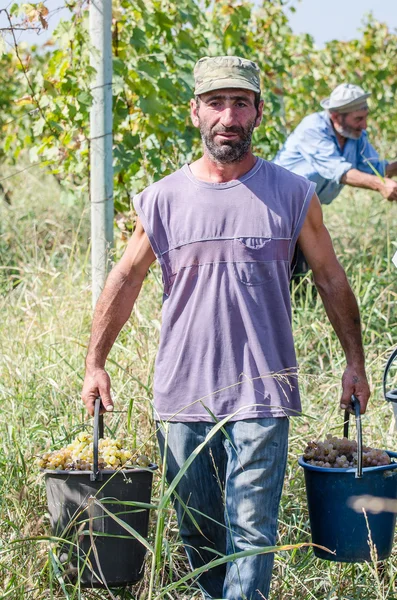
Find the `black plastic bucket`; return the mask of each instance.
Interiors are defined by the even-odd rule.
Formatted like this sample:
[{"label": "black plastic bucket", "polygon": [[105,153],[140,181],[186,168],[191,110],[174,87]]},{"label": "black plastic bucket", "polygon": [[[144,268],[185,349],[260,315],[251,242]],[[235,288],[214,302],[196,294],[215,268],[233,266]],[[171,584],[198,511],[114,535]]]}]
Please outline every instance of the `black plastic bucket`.
[{"label": "black plastic bucket", "polygon": [[[143,577],[143,568],[146,551],[144,544],[114,519],[121,521],[143,538],[148,536],[149,508],[139,504],[150,504],[153,472],[158,466],[153,464],[146,468],[137,468],[120,471],[109,470],[79,471],[44,470],[48,505],[53,534],[71,542],[62,544],[60,559],[64,565],[66,574],[72,582],[78,581],[82,587],[121,587],[138,582]],[[98,443],[100,423],[98,401],[94,426],[94,465],[98,466]]]},{"label": "black plastic bucket", "polygon": [[[397,462],[382,466],[362,468],[362,476],[358,476],[355,469],[328,468],[320,467],[306,463],[302,456],[298,461],[304,472],[311,530],[312,542],[325,547],[334,553],[328,552],[320,548],[312,547],[316,556],[326,560],[351,563],[371,560],[371,551],[369,543],[369,534],[376,551],[378,560],[386,559],[391,553],[396,521],[396,514],[388,512],[376,514],[357,512],[350,506],[351,498],[366,495],[397,500]],[[397,453],[388,451],[389,456],[393,459],[397,459]],[[359,450],[362,450],[360,439]]]}]

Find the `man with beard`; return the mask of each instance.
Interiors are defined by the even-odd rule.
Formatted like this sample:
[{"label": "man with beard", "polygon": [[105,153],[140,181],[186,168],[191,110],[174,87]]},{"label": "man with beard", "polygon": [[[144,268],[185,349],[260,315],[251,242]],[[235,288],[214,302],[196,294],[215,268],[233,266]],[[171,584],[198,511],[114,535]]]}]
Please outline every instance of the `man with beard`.
[{"label": "man with beard", "polygon": [[[320,104],[326,110],[306,116],[288,138],[274,160],[275,164],[279,165],[316,183],[316,192],[322,204],[330,204],[338,195],[345,185],[378,191],[386,200],[397,201],[397,183],[390,178],[397,175],[397,162],[389,163],[380,159],[376,151],[369,142],[366,131],[368,111],[367,98],[371,95],[358,86],[350,84],[341,84],[334,89],[329,98],[324,99]],[[298,247],[294,263],[294,274],[303,274],[308,271],[308,266],[301,251]]]},{"label": "man with beard", "polygon": [[[193,570],[225,556],[255,549],[256,553],[206,568],[198,579],[204,598],[261,600],[268,597],[273,561],[272,547],[276,541],[278,510],[287,458],[289,417],[300,413],[301,408],[296,375],[296,361],[291,328],[291,310],[289,292],[290,265],[297,239],[308,257],[329,318],[341,342],[348,362],[342,378],[341,408],[348,406],[353,393],[359,397],[363,413],[369,397],[357,304],[344,273],[335,256],[329,235],[323,223],[320,204],[310,181],[253,155],[251,147],[252,130],[260,125],[263,109],[258,68],[254,62],[238,57],[202,57],[195,66],[195,98],[191,102],[191,119],[200,130],[203,144],[202,157],[152,185],[133,198],[138,217],[136,228],[121,260],[111,272],[95,310],[82,397],[91,415],[95,399],[100,394],[105,411],[113,408],[105,362],[118,333],[128,319],[150,265],[157,259],[162,270],[164,288],[161,335],[154,376],[154,413],[161,452],[166,453],[167,479],[176,485],[175,501],[180,533]],[[182,477],[177,475],[190,456],[190,465]]]},{"label": "man with beard", "polygon": [[364,188],[380,192],[385,199],[392,201],[397,200],[397,183],[390,178],[397,175],[397,161],[390,164],[385,160],[381,160],[378,154],[369,142],[366,131],[368,112],[367,98],[371,95],[358,86],[350,84],[341,84],[334,89],[329,98],[324,99],[320,104],[326,110],[306,116],[288,138],[274,160],[275,163],[316,183],[316,192],[322,204],[330,204],[337,196],[346,184],[355,187]]}]

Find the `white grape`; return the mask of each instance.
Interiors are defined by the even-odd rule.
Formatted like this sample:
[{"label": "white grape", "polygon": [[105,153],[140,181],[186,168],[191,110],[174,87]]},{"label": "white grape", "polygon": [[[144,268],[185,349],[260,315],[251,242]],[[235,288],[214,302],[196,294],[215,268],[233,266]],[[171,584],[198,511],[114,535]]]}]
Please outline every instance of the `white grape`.
[{"label": "white grape", "polygon": [[[309,441],[304,452],[304,460],[310,464],[317,466],[328,468],[349,468],[357,466],[358,455],[357,452],[357,441],[344,438],[338,438],[334,437],[329,433],[324,442],[318,441]],[[363,449],[363,467],[378,466],[390,464],[391,460],[389,455],[385,451],[364,446]]]},{"label": "white grape", "polygon": [[[64,448],[50,452],[47,451],[37,458],[37,465],[42,469],[76,471],[78,470],[83,471],[92,470],[93,466],[93,436],[87,432],[80,432],[74,440]],[[133,448],[126,447],[125,441],[119,438],[107,438],[100,438],[98,444],[98,465],[99,469],[124,469],[136,466],[146,467],[150,465],[150,460],[147,456],[140,454]]]}]

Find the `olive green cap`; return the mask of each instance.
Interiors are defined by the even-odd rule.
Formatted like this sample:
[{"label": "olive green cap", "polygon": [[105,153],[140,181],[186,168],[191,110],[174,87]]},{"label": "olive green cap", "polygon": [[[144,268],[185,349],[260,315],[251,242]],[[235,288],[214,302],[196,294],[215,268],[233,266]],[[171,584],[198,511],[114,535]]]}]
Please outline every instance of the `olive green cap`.
[{"label": "olive green cap", "polygon": [[236,88],[250,90],[260,94],[260,88],[259,69],[255,62],[236,56],[220,56],[216,57],[202,57],[196,64],[194,68],[195,89],[194,92],[196,96],[214,90],[229,88]]}]

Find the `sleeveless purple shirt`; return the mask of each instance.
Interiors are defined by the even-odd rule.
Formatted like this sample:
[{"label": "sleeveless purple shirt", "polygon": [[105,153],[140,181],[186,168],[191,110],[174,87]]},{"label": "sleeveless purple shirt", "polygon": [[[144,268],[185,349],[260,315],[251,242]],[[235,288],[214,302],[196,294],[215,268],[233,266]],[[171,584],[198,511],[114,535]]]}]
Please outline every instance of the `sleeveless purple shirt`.
[{"label": "sleeveless purple shirt", "polygon": [[134,198],[134,205],[162,270],[164,289],[160,343],[155,366],[154,387],[155,418],[173,421],[212,421],[232,414],[232,420],[299,414],[301,407],[297,382],[296,361],[291,326],[291,310],[289,289],[290,265],[296,242],[314,192],[315,184],[278,166],[258,158],[253,168],[240,179],[218,184],[204,182],[195,178],[187,165],[181,169],[148,187]]}]

